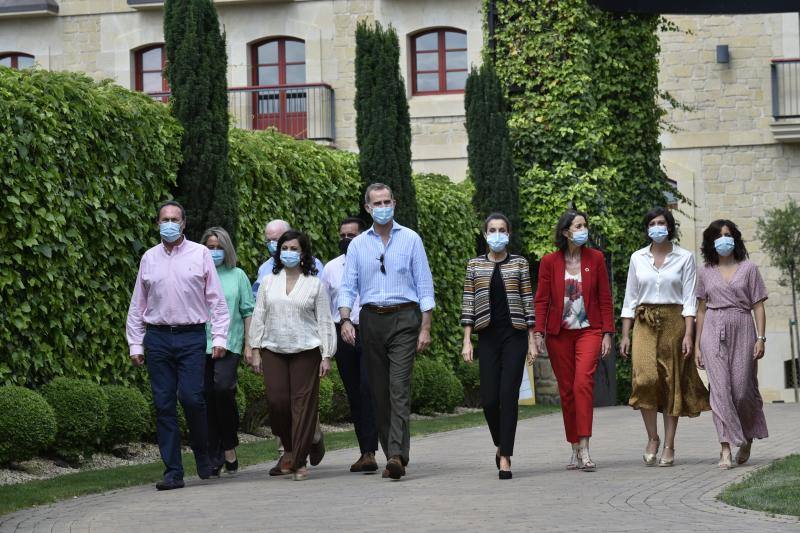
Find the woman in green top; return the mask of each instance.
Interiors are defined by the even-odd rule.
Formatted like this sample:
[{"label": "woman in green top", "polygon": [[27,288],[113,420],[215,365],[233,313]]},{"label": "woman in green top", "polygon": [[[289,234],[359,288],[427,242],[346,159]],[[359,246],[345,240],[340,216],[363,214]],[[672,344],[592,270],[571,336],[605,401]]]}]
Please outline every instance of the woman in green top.
[{"label": "woman in green top", "polygon": [[205,231],[201,241],[210,251],[215,264],[229,311],[230,319],[226,354],[216,359],[212,356],[210,328],[207,324],[207,360],[205,374],[205,389],[207,408],[209,446],[208,450],[213,475],[218,475],[224,465],[226,472],[233,473],[239,468],[235,449],[238,444],[239,413],[236,405],[237,369],[241,354],[250,354],[250,348],[242,346],[246,341],[255,304],[249,279],[243,270],[236,267],[236,253],[229,235],[222,227],[213,227]]}]

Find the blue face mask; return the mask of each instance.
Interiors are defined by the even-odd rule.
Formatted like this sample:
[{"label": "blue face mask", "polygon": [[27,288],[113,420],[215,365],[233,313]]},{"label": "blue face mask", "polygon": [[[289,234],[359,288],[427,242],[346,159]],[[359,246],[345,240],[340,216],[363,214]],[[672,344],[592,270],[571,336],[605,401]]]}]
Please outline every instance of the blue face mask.
[{"label": "blue face mask", "polygon": [[290,268],[296,267],[300,262],[300,253],[296,251],[288,250],[282,250],[280,253],[280,259],[283,265]]},{"label": "blue face mask", "polygon": [[733,237],[727,236],[722,236],[714,241],[714,245],[716,250],[719,255],[724,257],[729,256],[733,252],[735,245],[735,241]]},{"label": "blue face mask", "polygon": [[220,249],[214,249],[209,251],[210,253],[215,265],[215,266],[219,266],[223,263],[225,256],[225,251]]},{"label": "blue face mask", "polygon": [[571,238],[572,242],[578,246],[582,246],[588,241],[589,233],[587,229],[578,230],[573,232]]},{"label": "blue face mask", "polygon": [[273,256],[277,250],[277,241],[271,240],[267,242],[267,248],[270,255],[271,256]]},{"label": "blue face mask", "polygon": [[648,227],[648,235],[651,240],[656,243],[660,243],[664,242],[667,238],[669,233],[667,226],[659,225]]},{"label": "blue face mask", "polygon": [[508,234],[499,232],[495,232],[490,234],[486,237],[487,243],[492,251],[496,253],[503,251],[507,247],[509,240]]},{"label": "blue face mask", "polygon": [[392,221],[394,214],[394,208],[390,206],[386,207],[377,207],[372,209],[371,215],[375,223],[382,225],[387,224]]},{"label": "blue face mask", "polygon": [[161,238],[165,241],[171,243],[176,241],[181,235],[181,228],[179,223],[173,222],[164,222],[159,224],[159,230]]}]

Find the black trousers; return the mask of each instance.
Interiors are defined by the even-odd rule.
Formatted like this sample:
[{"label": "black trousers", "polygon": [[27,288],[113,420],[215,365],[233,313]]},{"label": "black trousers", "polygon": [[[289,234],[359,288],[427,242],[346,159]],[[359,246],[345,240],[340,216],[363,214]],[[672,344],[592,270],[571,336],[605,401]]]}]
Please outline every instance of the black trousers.
[{"label": "black trousers", "polygon": [[364,359],[362,353],[360,338],[357,333],[355,346],[348,344],[341,339],[341,325],[336,325],[338,343],[335,357],[340,375],[349,401],[350,411],[361,453],[374,453],[378,447],[378,437],[374,411]]},{"label": "black trousers", "polygon": [[221,466],[225,462],[224,454],[225,450],[234,449],[239,443],[238,437],[239,415],[236,403],[237,381],[237,369],[241,356],[230,351],[226,351],[225,357],[214,360],[209,353],[206,357],[205,382],[205,392],[207,407],[208,431],[208,452],[211,465],[215,467]]},{"label": "black trousers", "polygon": [[480,377],[480,393],[483,410],[494,444],[500,448],[500,455],[512,457],[518,418],[518,406],[519,392],[526,360],[528,339],[526,331],[514,329],[510,326],[495,328],[491,326],[478,332],[479,337],[476,355],[479,361]]}]

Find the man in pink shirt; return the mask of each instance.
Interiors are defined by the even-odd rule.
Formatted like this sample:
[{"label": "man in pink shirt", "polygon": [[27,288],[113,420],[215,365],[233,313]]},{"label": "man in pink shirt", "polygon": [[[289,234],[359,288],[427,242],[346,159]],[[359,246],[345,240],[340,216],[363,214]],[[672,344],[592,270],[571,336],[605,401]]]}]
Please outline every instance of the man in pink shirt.
[{"label": "man in pink shirt", "polygon": [[207,449],[208,434],[204,393],[204,377],[206,346],[205,325],[210,316],[212,339],[212,358],[225,356],[229,316],[228,309],[210,252],[206,247],[186,239],[183,235],[186,221],[184,208],[177,202],[167,201],[158,208],[157,221],[162,243],[147,250],[142,258],[128,313],[126,331],[133,365],[147,364],[156,412],[157,435],[161,457],[165,465],[164,479],[156,484],[158,491],[183,488],[183,467],[180,454],[181,438],[176,409],[176,396],[180,398],[188,425],[198,473],[203,480],[212,475]]}]

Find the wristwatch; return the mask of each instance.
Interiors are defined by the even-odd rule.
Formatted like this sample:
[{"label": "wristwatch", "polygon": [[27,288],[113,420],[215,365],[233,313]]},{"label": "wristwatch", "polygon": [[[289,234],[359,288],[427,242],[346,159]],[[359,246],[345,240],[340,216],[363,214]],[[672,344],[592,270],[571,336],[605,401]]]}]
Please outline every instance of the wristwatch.
[{"label": "wristwatch", "polygon": [[757,340],[761,340],[762,342],[766,342],[767,339],[766,336],[757,336]]},{"label": "wristwatch", "polygon": [[349,317],[347,318],[341,318],[340,323],[340,325],[342,325],[346,322],[350,322],[352,326],[352,321]]}]

